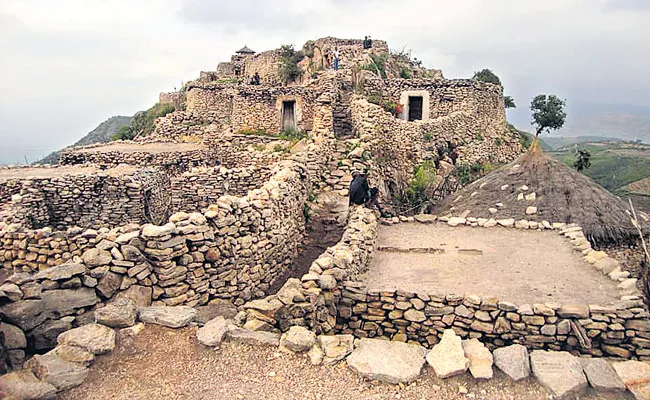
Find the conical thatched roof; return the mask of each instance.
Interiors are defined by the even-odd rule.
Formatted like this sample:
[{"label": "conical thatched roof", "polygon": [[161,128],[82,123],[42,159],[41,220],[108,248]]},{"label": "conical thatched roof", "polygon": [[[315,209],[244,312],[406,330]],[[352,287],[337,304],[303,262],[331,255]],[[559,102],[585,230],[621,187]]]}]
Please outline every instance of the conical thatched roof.
[{"label": "conical thatched roof", "polygon": [[479,218],[507,219],[556,222],[578,224],[593,244],[602,244],[634,242],[638,239],[637,229],[633,226],[627,204],[590,179],[560,162],[542,154],[540,149],[534,145],[529,152],[513,163],[496,170],[446,198],[434,208],[437,215],[465,216]]}]

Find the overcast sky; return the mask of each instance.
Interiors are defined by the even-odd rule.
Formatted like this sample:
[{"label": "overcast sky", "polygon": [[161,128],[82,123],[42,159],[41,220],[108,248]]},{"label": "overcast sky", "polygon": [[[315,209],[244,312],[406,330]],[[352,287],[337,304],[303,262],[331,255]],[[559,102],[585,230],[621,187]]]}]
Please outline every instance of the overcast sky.
[{"label": "overcast sky", "polygon": [[228,60],[232,52],[245,45],[260,52],[289,42],[299,47],[307,40],[327,36],[362,38],[367,35],[388,41],[392,49],[408,48],[429,67],[442,69],[446,78],[470,77],[473,71],[488,67],[495,71],[519,106],[512,118],[525,121],[526,106],[536,93],[555,93],[571,102],[650,105],[650,0],[401,0],[174,0],[0,0],[0,162],[18,162],[26,155],[31,161],[75,141],[112,115],[131,115],[154,104],[160,91],[170,91],[198,75],[201,70],[214,70],[219,61]]}]

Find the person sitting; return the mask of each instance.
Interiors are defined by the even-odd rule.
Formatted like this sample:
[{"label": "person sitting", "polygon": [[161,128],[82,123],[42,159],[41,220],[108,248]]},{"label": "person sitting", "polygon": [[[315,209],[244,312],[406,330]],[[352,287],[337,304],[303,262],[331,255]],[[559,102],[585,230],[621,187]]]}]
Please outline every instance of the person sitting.
[{"label": "person sitting", "polygon": [[349,195],[349,205],[364,205],[369,208],[375,207],[380,213],[382,217],[387,217],[387,214],[383,211],[379,202],[379,190],[375,187],[370,187],[366,174],[356,170],[352,172],[352,180],[350,184]]}]

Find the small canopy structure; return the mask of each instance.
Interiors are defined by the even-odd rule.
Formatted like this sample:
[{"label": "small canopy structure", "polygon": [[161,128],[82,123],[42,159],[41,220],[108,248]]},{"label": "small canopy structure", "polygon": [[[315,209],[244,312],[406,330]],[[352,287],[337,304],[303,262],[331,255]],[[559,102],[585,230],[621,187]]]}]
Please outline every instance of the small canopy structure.
[{"label": "small canopy structure", "polygon": [[244,55],[251,54],[255,54],[255,51],[252,50],[245,45],[245,46],[237,51],[236,50],[236,54],[246,54]]},{"label": "small canopy structure", "polygon": [[[496,170],[446,198],[433,209],[439,215],[465,216],[479,218],[509,219],[566,223],[575,223],[582,227],[585,234],[593,244],[599,245],[636,243],[638,236],[638,232],[632,222],[629,205],[600,186],[592,180],[560,162],[543,154],[536,140],[528,152],[513,163]],[[647,215],[641,215],[637,212],[640,224],[645,227],[647,220]]]}]

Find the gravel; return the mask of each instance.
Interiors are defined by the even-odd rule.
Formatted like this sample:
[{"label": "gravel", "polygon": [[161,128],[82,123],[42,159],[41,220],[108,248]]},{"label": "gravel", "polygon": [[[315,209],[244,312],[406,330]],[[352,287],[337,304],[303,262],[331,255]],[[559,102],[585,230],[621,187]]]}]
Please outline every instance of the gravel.
[{"label": "gravel", "polygon": [[[141,334],[132,339],[120,337],[120,343],[111,355],[99,357],[84,384],[59,395],[62,400],[93,400],[224,399],[294,399],[298,400],[389,399],[443,399],[546,400],[549,395],[532,379],[514,383],[497,370],[493,380],[478,383],[468,374],[443,381],[436,378],[430,368],[414,383],[404,386],[381,384],[364,380],[349,370],[344,362],[330,366],[315,367],[310,364],[307,356],[282,353],[275,347],[253,347],[243,344],[225,343],[219,348],[211,349],[198,344],[195,335],[196,327],[173,330],[164,327],[148,326]],[[458,394],[461,386],[468,390],[468,394]],[[607,399],[591,395],[582,399]]]}]

